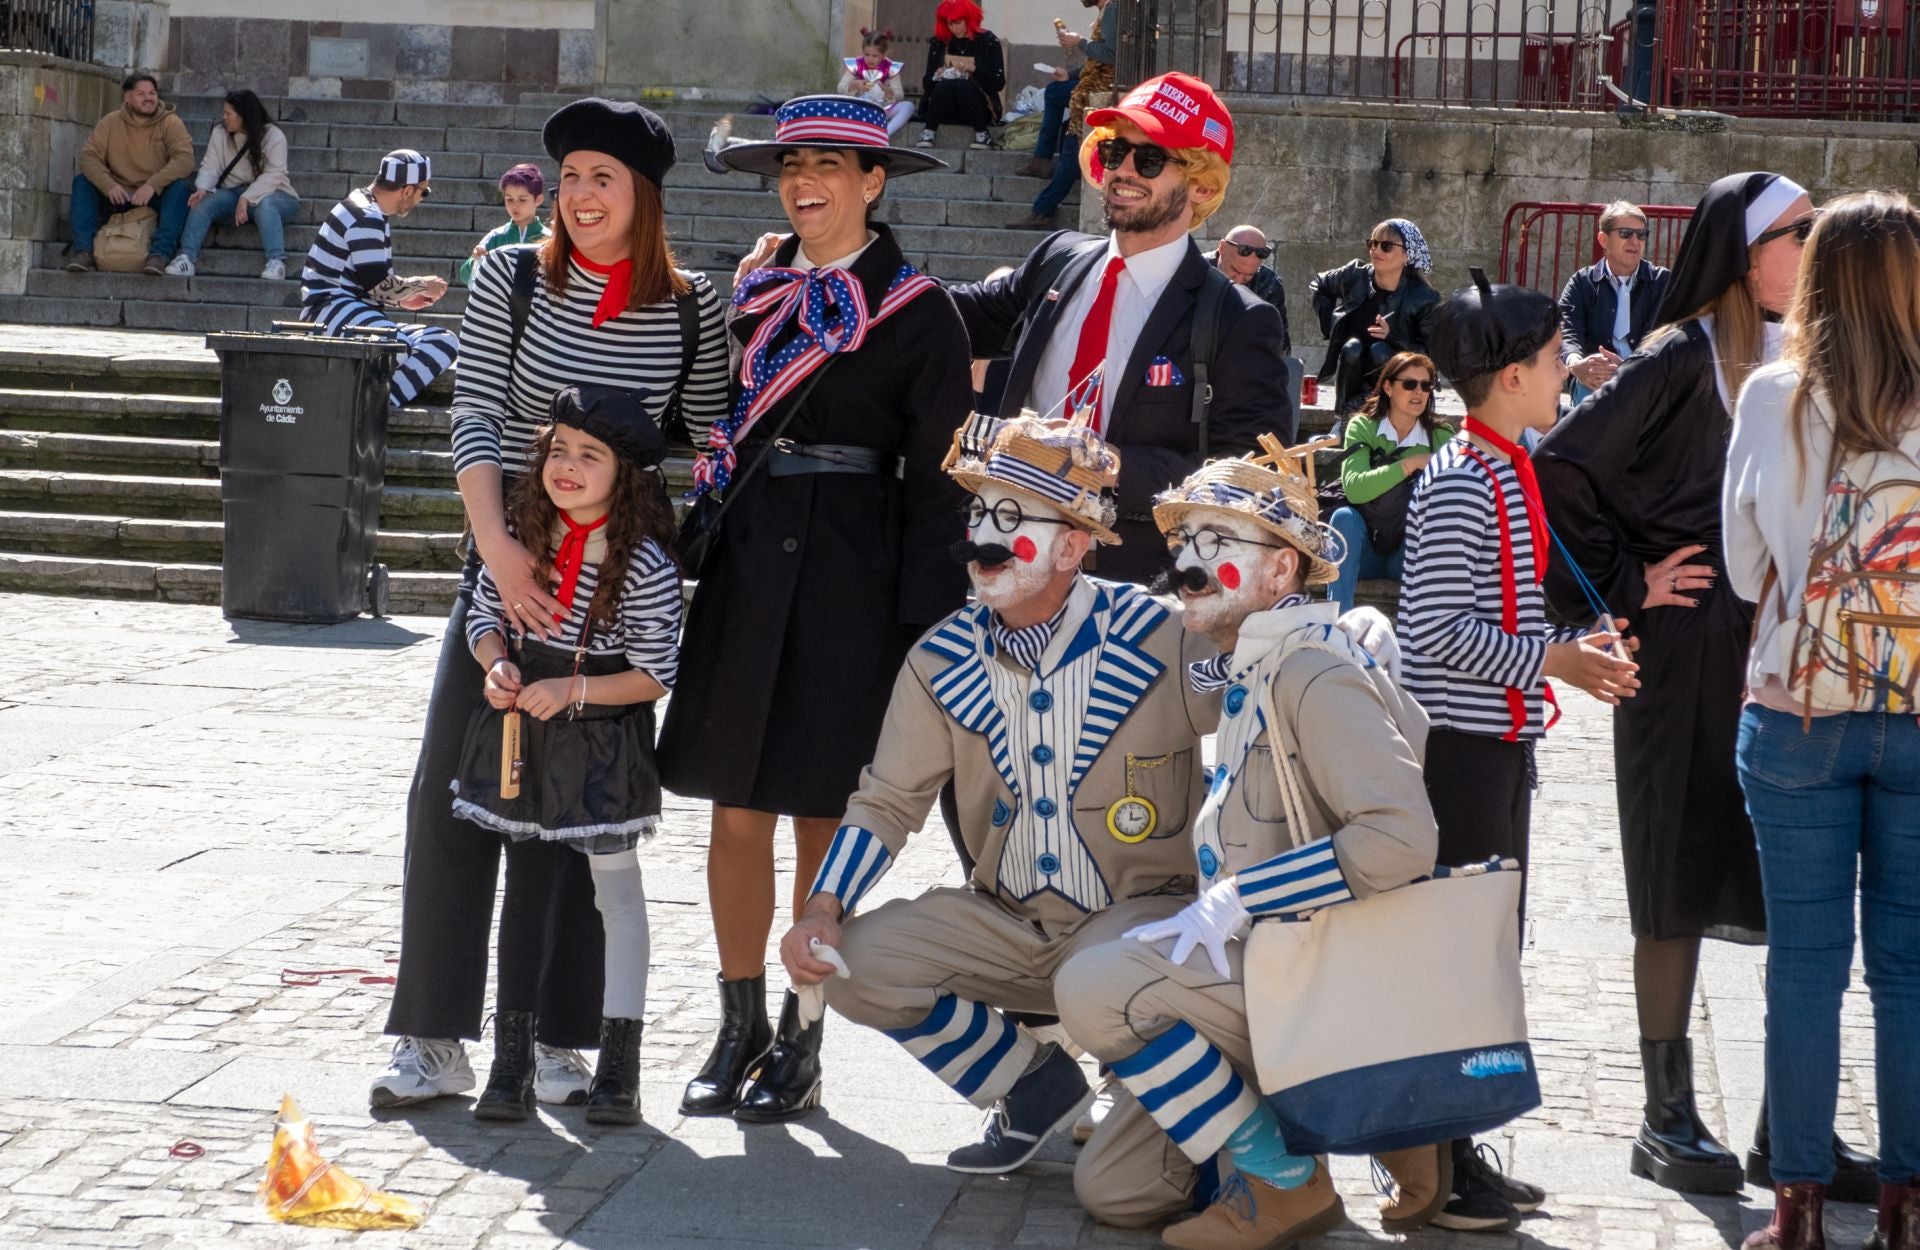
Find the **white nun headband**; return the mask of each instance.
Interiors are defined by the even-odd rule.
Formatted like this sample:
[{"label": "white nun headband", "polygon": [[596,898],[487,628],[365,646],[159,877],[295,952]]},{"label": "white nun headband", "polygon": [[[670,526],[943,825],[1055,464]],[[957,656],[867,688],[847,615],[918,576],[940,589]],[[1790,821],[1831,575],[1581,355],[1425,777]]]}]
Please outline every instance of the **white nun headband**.
[{"label": "white nun headband", "polygon": [[1745,242],[1751,246],[1794,201],[1806,194],[1805,189],[1788,177],[1777,175],[1745,209]]}]

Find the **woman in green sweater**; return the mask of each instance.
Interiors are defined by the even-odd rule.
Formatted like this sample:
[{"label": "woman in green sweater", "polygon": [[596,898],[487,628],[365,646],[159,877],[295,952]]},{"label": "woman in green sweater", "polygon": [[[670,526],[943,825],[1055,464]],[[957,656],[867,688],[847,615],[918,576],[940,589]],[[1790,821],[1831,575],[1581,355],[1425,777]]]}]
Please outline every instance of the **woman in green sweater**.
[{"label": "woman in green sweater", "polygon": [[1341,480],[1348,505],[1335,509],[1328,522],[1346,542],[1347,557],[1339,566],[1339,577],[1329,586],[1329,597],[1343,612],[1351,608],[1360,579],[1401,579],[1405,522],[1413,481],[1436,451],[1454,436],[1455,430],[1432,417],[1433,394],[1437,376],[1433,362],[1420,352],[1401,352],[1387,362],[1365,407],[1352,416],[1345,431]]},{"label": "woman in green sweater", "polygon": [[457,281],[470,285],[474,267],[485,255],[501,247],[538,241],[546,237],[548,232],[537,213],[545,192],[544,176],[538,166],[530,163],[514,165],[501,176],[498,185],[510,220],[486,235],[457,269]]}]

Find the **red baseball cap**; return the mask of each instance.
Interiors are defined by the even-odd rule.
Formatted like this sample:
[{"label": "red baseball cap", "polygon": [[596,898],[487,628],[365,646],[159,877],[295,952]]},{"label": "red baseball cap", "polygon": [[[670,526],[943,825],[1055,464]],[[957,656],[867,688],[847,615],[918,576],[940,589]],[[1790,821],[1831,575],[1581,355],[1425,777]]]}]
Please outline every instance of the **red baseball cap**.
[{"label": "red baseball cap", "polygon": [[1234,133],[1231,115],[1208,83],[1185,73],[1171,72],[1138,84],[1116,106],[1092,110],[1085,116],[1088,126],[1105,126],[1124,119],[1138,126],[1149,139],[1169,149],[1211,148],[1230,164],[1234,148]]}]

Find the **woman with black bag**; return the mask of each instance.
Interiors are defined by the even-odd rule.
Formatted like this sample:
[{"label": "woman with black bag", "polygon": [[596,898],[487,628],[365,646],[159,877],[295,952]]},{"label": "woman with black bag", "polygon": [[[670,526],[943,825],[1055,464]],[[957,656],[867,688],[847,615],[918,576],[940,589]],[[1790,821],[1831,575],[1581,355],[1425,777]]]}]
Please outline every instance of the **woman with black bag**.
[{"label": "woman with black bag", "polygon": [[1360,579],[1401,579],[1404,560],[1403,544],[1412,483],[1432,456],[1456,434],[1453,428],[1435,419],[1432,409],[1437,376],[1432,359],[1416,352],[1401,352],[1387,361],[1364,412],[1356,412],[1346,426],[1340,482],[1344,502],[1329,516],[1329,524],[1343,537],[1348,555],[1328,593],[1343,613],[1351,608]]},{"label": "woman with black bag", "polygon": [[897,671],[918,635],[964,602],[965,576],[946,550],[960,535],[961,492],[938,467],[970,405],[968,336],[949,295],[907,265],[888,227],[867,220],[888,179],[942,165],[924,153],[888,147],[884,110],[851,96],[817,95],[791,100],[777,111],[774,141],[731,145],[718,158],[733,168],[777,179],[780,201],[794,232],[737,285],[729,330],[739,355],[734,411],[714,427],[696,469],[696,517],[720,516],[689,612],[679,685],[667,709],[658,753],[663,783],[676,793],[714,802],[707,882],[720,954],[721,1030],[711,1053],[686,1090],[682,1112],[770,1122],[802,1114],[819,1100],[821,1023],[799,1027],[796,996],[788,992],[775,1036],[766,1011],[764,958],[775,909],[774,832],[780,815],[794,821],[796,906],[807,898],[861,769],[871,760]]},{"label": "woman with black bag", "polygon": [[[463,1040],[480,1035],[489,956],[488,941],[504,838],[453,816],[450,793],[469,719],[483,698],[466,648],[465,626],[482,564],[499,590],[509,630],[551,640],[564,617],[552,586],[534,581],[535,555],[506,527],[504,498],[528,459],[556,391],[588,383],[633,392],[656,423],[676,409],[697,438],[726,411],[726,347],[722,304],[702,274],[676,270],[665,232],[659,183],[675,159],[672,138],[660,117],[630,102],[584,99],[560,108],[546,123],[542,140],[561,171],[551,236],[541,244],[498,250],[477,267],[461,329],[461,359],[453,406],[453,446],[457,479],[473,537],[436,673],[408,809],[400,965],[386,1032],[398,1036],[388,1068],[372,1083],[374,1108],[412,1104],[473,1088]],[[582,1103],[592,1071],[577,1050],[595,1045],[600,1035],[604,938],[588,858],[558,843],[533,840],[507,849],[508,873],[542,885],[515,895],[539,900],[526,914],[502,912],[494,1078],[517,1081],[532,1065],[537,1098],[548,1103]]]}]

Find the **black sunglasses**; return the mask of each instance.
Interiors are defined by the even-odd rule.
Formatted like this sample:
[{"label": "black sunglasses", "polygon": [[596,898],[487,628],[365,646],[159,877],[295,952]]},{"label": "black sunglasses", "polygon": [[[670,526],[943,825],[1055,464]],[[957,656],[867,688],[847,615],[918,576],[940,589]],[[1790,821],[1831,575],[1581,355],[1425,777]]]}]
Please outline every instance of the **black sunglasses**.
[{"label": "black sunglasses", "polygon": [[1104,168],[1117,171],[1130,153],[1133,157],[1136,173],[1143,178],[1151,179],[1158,177],[1168,163],[1184,164],[1168,150],[1157,145],[1132,142],[1123,138],[1115,137],[1102,141],[1095,146]]},{"label": "black sunglasses", "polygon": [[1397,248],[1404,248],[1405,244],[1401,242],[1387,239],[1370,239],[1366,242],[1369,249],[1376,249],[1389,252]]},{"label": "black sunglasses", "polygon": [[1435,383],[1430,380],[1405,378],[1396,378],[1391,381],[1402,390],[1411,393],[1417,390],[1431,394],[1435,389]]},{"label": "black sunglasses", "polygon": [[1818,216],[1816,212],[1787,225],[1766,231],[1755,238],[1750,246],[1750,250],[1773,240],[1792,234],[1797,243],[1804,245],[1808,240]]},{"label": "black sunglasses", "polygon": [[1229,241],[1221,246],[1233,248],[1243,257],[1257,257],[1263,261],[1271,257],[1274,253],[1274,248],[1270,246],[1263,246],[1257,247]]},{"label": "black sunglasses", "polygon": [[1650,238],[1651,232],[1649,228],[1615,228],[1609,232],[1623,240],[1646,240]]}]

